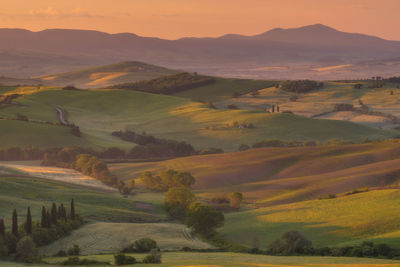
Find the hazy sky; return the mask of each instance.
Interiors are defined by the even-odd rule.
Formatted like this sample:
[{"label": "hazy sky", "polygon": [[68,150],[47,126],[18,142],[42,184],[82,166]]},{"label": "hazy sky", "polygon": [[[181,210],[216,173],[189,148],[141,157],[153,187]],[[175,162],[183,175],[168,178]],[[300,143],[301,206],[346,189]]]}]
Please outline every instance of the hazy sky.
[{"label": "hazy sky", "polygon": [[217,36],[229,33],[236,33],[250,35],[257,34],[276,27],[288,28],[320,23],[348,32],[357,32],[380,36],[387,39],[400,40],[400,0],[0,0],[0,28],[24,28],[36,31],[48,28],[60,28],[93,29],[111,33],[122,32],[130,32],[145,36],[154,36],[171,39],[187,36]]}]

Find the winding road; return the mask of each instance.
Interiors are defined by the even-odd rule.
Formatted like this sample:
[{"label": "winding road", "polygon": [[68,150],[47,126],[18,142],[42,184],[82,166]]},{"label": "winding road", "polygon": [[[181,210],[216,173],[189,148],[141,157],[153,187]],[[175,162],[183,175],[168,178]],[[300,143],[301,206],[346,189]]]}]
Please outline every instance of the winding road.
[{"label": "winding road", "polygon": [[69,124],[67,120],[65,119],[63,110],[61,108],[57,107],[54,108],[56,109],[59,119],[59,120],[63,125],[67,125]]}]

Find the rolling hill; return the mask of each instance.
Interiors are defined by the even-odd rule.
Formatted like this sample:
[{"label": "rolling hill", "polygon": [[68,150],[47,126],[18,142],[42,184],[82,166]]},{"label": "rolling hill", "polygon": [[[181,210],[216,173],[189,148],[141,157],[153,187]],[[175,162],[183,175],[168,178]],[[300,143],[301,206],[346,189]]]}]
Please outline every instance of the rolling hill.
[{"label": "rolling hill", "polygon": [[[129,60],[146,62],[171,68],[222,76],[236,76],[257,78],[302,78],[321,77],[321,73],[315,72],[312,68],[325,67],[362,62],[373,60],[386,60],[398,57],[400,42],[384,40],[373,36],[341,32],[321,24],[317,24],[293,29],[274,29],[255,36],[226,35],[218,38],[184,38],[176,40],[165,40],[157,38],[143,37],[129,33],[109,34],[95,31],[52,29],[36,32],[19,29],[0,29],[0,60],[8,63],[0,66],[0,73],[7,76],[18,77],[43,75],[45,73],[70,71],[78,68]],[[353,72],[324,74],[323,79],[335,79],[347,77],[370,77],[370,73],[379,72],[374,75],[394,75],[399,69],[399,64],[384,68],[363,68]],[[303,66],[298,69],[299,62]]]},{"label": "rolling hill", "polygon": [[341,194],[360,188],[376,188],[397,186],[399,182],[400,168],[399,169],[400,145],[396,140],[383,142],[354,145],[324,145],[313,147],[287,148],[267,148],[253,149],[241,152],[180,158],[159,162],[111,164],[111,170],[122,178],[138,177],[144,170],[157,172],[167,169],[173,169],[191,172],[196,178],[196,182],[194,186],[198,196],[208,200],[217,195],[227,195],[234,191],[240,191],[245,194],[247,202],[254,203],[258,206],[267,206],[313,199],[331,194]]},{"label": "rolling hill", "polygon": [[[162,138],[188,142],[198,149],[213,147],[221,148],[227,151],[236,151],[241,143],[251,144],[268,139],[280,139],[286,141],[298,141],[315,140],[324,142],[334,138],[349,140],[358,142],[367,137],[371,139],[386,139],[395,136],[396,132],[380,130],[348,122],[329,120],[319,120],[281,113],[270,114],[262,110],[248,110],[214,109],[200,102],[194,102],[184,98],[123,90],[93,90],[89,91],[63,90],[53,87],[23,87],[12,90],[8,88],[6,94],[18,93],[24,95],[14,100],[15,104],[3,106],[0,110],[0,116],[4,118],[0,123],[10,126],[1,135],[9,141],[2,146],[19,145],[54,146],[83,145],[101,148],[113,146],[125,148],[132,148],[134,144],[122,140],[110,134],[114,131],[125,129],[140,132],[144,131],[157,137]],[[70,129],[64,126],[57,125],[58,119],[55,107],[62,108],[67,115],[68,121],[79,126],[84,135],[81,139],[70,134]],[[255,125],[253,129],[245,129],[235,126],[235,122]],[[29,122],[15,121],[17,113],[28,116]],[[29,129],[31,125],[33,130],[24,133],[20,129]],[[50,138],[46,135],[47,130],[53,133]]]},{"label": "rolling hill", "polygon": [[41,80],[43,84],[62,86],[73,85],[79,88],[102,88],[113,85],[123,83],[128,83],[152,79],[177,73],[176,71],[161,67],[139,62],[122,62],[120,63],[104,66],[89,68],[81,70],[58,74],[53,74],[37,77],[35,78]]}]

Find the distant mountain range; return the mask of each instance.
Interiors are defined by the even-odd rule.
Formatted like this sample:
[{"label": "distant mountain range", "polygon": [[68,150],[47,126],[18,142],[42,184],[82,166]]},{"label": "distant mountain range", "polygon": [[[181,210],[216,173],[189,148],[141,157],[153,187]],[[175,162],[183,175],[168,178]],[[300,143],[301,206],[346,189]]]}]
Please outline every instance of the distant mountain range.
[{"label": "distant mountain range", "polygon": [[365,77],[372,75],[392,75],[400,73],[400,41],[391,41],[367,35],[341,32],[320,24],[291,29],[274,29],[255,36],[246,36],[231,34],[216,38],[184,38],[176,40],[165,40],[157,38],[141,37],[131,33],[111,34],[95,31],[55,29],[35,32],[19,29],[0,29],[0,75],[22,77],[69,71],[86,67],[125,61],[140,61],[172,68],[225,76],[236,76],[256,78],[310,78],[331,79]]}]

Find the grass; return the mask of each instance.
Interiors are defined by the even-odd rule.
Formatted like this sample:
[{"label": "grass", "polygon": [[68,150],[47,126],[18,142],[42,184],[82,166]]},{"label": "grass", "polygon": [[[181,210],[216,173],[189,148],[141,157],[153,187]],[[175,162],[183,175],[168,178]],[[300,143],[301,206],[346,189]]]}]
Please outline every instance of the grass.
[{"label": "grass", "polygon": [[48,75],[39,77],[45,84],[65,85],[69,85],[73,84],[78,87],[89,88],[96,88],[105,87],[116,84],[146,80],[148,80],[160,77],[177,73],[176,71],[161,67],[139,62],[122,62],[115,64],[91,68],[65,73]]},{"label": "grass", "polygon": [[150,238],[156,241],[161,250],[179,250],[184,247],[189,247],[195,249],[203,249],[212,248],[212,246],[191,236],[190,230],[181,224],[171,223],[110,223],[98,222],[85,225],[68,236],[40,249],[40,252],[46,255],[54,255],[60,250],[66,250],[76,244],[80,245],[82,255],[88,255],[112,253],[117,253],[137,240],[143,238]]},{"label": "grass", "polygon": [[[136,264],[130,266],[144,267],[144,266],[183,267],[242,267],[246,266],[261,267],[284,266],[282,267],[313,266],[351,267],[350,266],[360,267],[387,266],[385,267],[399,266],[399,261],[376,259],[359,258],[319,257],[298,257],[300,256],[284,257],[259,255],[255,255],[234,253],[204,253],[182,252],[174,252],[172,253],[163,253],[162,258],[162,264]],[[86,258],[107,262],[114,262],[113,255],[93,255]],[[66,258],[50,258],[45,260],[52,264],[58,263]],[[144,254],[128,254],[140,260],[146,255]]]},{"label": "grass", "polygon": [[[80,186],[69,185],[57,182],[25,177],[24,178],[14,177],[0,177],[0,217],[5,218],[6,225],[10,226],[11,220],[12,210],[16,208],[22,222],[25,218],[26,210],[28,206],[32,208],[32,215],[34,220],[39,220],[41,213],[41,207],[46,206],[50,207],[52,202],[63,203],[67,206],[71,199],[75,199],[77,213],[89,220],[128,222],[147,221],[158,221],[164,219],[165,215],[162,209],[162,202],[158,195],[144,193],[138,198],[131,196],[125,198],[118,194],[105,193],[101,191],[79,187]],[[149,209],[141,208],[137,203],[145,203],[155,208]]]},{"label": "grass", "polygon": [[400,207],[400,189],[386,189],[373,191],[330,199],[320,200],[313,200],[263,208],[227,214],[225,225],[220,232],[234,242],[251,246],[257,238],[264,249],[273,241],[278,238],[285,232],[291,230],[298,230],[312,241],[315,247],[330,246],[339,246],[358,243],[369,240],[379,243],[385,243],[395,247],[400,247],[399,236],[400,219],[397,211]]},{"label": "grass", "polygon": [[282,148],[264,148],[232,153],[187,157],[158,162],[110,164],[111,171],[123,179],[137,178],[145,170],[156,172],[167,169],[173,169],[191,172],[197,180],[194,186],[197,196],[205,199],[210,199],[216,195],[228,195],[235,190],[245,193],[246,202],[264,206],[314,199],[323,196],[347,192],[357,188],[370,187],[388,187],[398,185],[398,168],[400,152],[400,143],[396,141],[387,141],[383,142],[352,145],[322,145],[314,147]]},{"label": "grass", "polygon": [[271,86],[272,81],[258,80],[238,79],[228,78],[217,78],[215,83],[210,85],[203,86],[189,90],[181,92],[174,94],[177,96],[191,99],[199,101],[208,101],[212,102],[219,101],[229,98],[231,98],[233,93],[245,94],[255,90],[262,89]]},{"label": "grass", "polygon": [[[49,121],[54,122],[58,120],[54,106],[60,107],[68,113],[68,119],[79,126],[84,134],[82,139],[73,137],[70,133],[63,132],[51,134],[55,142],[59,142],[58,146],[83,143],[95,147],[106,147],[115,146],[128,149],[135,145],[110,135],[112,131],[123,129],[128,129],[140,132],[145,131],[158,137],[183,141],[193,144],[198,149],[213,147],[218,147],[228,151],[234,151],[243,143],[251,144],[265,139],[302,140],[313,140],[325,141],[335,138],[358,141],[365,137],[372,139],[385,139],[394,136],[394,132],[383,131],[347,122],[323,120],[318,120],[287,114],[268,114],[263,111],[249,110],[218,110],[212,109],[200,103],[177,97],[149,94],[140,92],[117,90],[72,91],[58,90],[51,87],[43,87],[36,91],[16,100],[21,106],[4,107],[0,111],[0,116],[7,118],[13,118],[16,113],[26,114],[32,121]],[[31,131],[32,141],[28,139],[30,145],[45,146],[49,138],[44,135],[47,127],[52,130],[59,129],[44,125],[21,124],[24,122],[12,122],[4,119],[2,123],[13,124],[19,123],[20,127],[26,127],[41,128],[41,130]],[[10,139],[12,145],[20,139],[22,144],[29,143],[22,140],[25,133],[19,130],[17,125],[13,125],[2,137]],[[255,124],[255,129],[240,129],[229,126],[235,121],[242,123],[251,123]],[[68,131],[68,128],[60,128],[60,131]],[[27,87],[25,91],[32,92]]]}]

